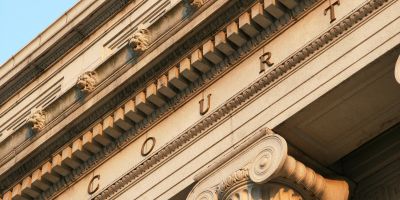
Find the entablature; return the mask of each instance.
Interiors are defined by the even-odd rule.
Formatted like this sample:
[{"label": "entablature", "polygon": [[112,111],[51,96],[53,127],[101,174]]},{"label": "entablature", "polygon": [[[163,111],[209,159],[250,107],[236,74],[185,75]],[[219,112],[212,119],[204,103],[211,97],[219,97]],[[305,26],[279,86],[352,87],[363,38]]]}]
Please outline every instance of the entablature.
[{"label": "entablature", "polygon": [[[207,73],[207,75],[202,75],[208,72],[213,72],[214,68],[207,69],[204,64],[200,60],[200,64],[195,64],[190,61],[195,60],[199,60],[200,56],[199,52],[203,54],[207,61],[213,63],[214,60],[217,64],[219,59],[219,55],[215,53],[211,53],[209,57],[204,55],[204,45],[207,47],[213,46],[215,47],[218,40],[216,39],[210,43],[207,38],[208,34],[204,34],[204,35],[196,40],[194,47],[190,48],[189,52],[179,54],[178,59],[173,59],[169,63],[170,65],[166,65],[164,70],[159,70],[163,72],[159,78],[155,76],[153,70],[153,76],[146,77],[154,81],[146,82],[143,86],[139,91],[133,89],[126,91],[126,95],[129,103],[136,102],[132,105],[136,105],[133,110],[137,108],[140,112],[146,116],[154,117],[155,114],[152,112],[146,113],[146,108],[148,105],[153,106],[160,109],[164,109],[165,101],[163,104],[163,98],[158,97],[158,92],[165,96],[170,100],[173,100],[177,97],[174,95],[182,95],[180,94],[172,94],[175,93],[179,93],[180,89],[178,88],[182,85],[173,84],[172,79],[168,78],[175,75],[179,81],[188,84],[186,85],[195,86],[202,85],[202,81],[207,80],[208,82],[210,78]],[[90,129],[93,135],[94,130],[99,124],[102,125],[101,132],[104,136],[100,136],[107,139],[111,138],[119,138],[112,129],[113,129],[112,124],[115,123],[118,131],[121,127],[123,130],[125,125],[126,120],[119,120],[119,123],[115,119],[116,113],[121,113],[121,109],[125,112],[126,104],[124,105],[119,102],[114,102],[114,107],[108,107],[103,109],[109,109],[99,116],[105,116],[100,120],[98,116],[94,117],[94,127],[91,126]],[[230,56],[224,55],[222,61],[219,61],[225,63],[216,66],[221,66],[226,64],[234,63],[236,58],[245,55],[247,49],[255,48],[250,45],[254,41],[256,45],[257,39],[252,39],[243,43],[243,48],[238,48],[242,42],[241,43],[242,39],[248,39],[252,33],[251,28],[247,27],[246,28],[242,27],[245,34],[241,35],[234,31],[233,37],[227,39],[229,40],[228,45],[234,45],[230,47],[235,50],[239,51],[243,50],[245,52],[234,53]],[[101,85],[90,94],[88,95],[85,103],[92,101],[89,97],[95,97],[102,93],[105,94],[109,93],[114,94],[112,91],[107,89],[108,87],[106,83],[109,83],[113,80],[108,80]],[[271,81],[277,78],[274,76],[280,76],[283,71],[290,69],[290,66],[285,66],[291,64],[289,60],[288,63],[282,63],[282,68],[280,68],[272,74],[267,73],[270,71],[266,71],[266,81]],[[237,21],[228,23],[227,26],[222,26],[227,29],[222,30],[227,37],[228,28],[230,30],[238,30],[238,26],[240,26],[240,17]],[[197,92],[193,87],[186,88],[189,86],[181,86],[183,87],[182,91],[186,93]],[[301,62],[303,56],[307,57],[309,54],[309,52],[299,52],[298,57],[293,57],[300,60],[296,60]],[[144,60],[146,60],[146,56],[154,55],[153,52],[146,54],[146,52],[142,55],[143,60],[139,60],[136,64],[140,64]],[[174,69],[169,67],[175,64],[179,65],[176,70],[172,70],[176,73],[170,73],[170,69]],[[123,76],[122,74],[122,79],[125,80],[132,76],[132,71],[128,71],[129,75]],[[168,90],[168,84],[173,85],[177,85],[172,87],[179,90]],[[316,49],[310,43],[309,51],[316,51]],[[121,50],[121,52],[129,52],[131,49],[127,47]],[[278,27],[273,27],[271,31],[276,31],[281,29]],[[221,51],[225,55],[224,50],[227,50],[226,45],[225,44]],[[79,144],[76,141],[83,140],[80,136],[73,142]],[[64,153],[64,149],[63,151],[57,153],[59,158],[61,153],[61,158]],[[330,40],[336,35],[330,36],[328,35],[326,40]],[[104,130],[104,124],[106,124],[108,128],[111,127],[111,129]],[[72,164],[67,164],[68,161],[61,160],[65,162],[64,166],[67,165],[74,165]],[[262,41],[266,38],[259,38],[258,42]],[[136,104],[137,99],[142,104]],[[213,36],[217,38],[219,32]],[[69,143],[66,149],[71,148]],[[70,142],[70,139],[65,139],[65,141]],[[116,100],[114,101],[127,101],[125,100]],[[65,154],[67,155],[69,151],[65,151]],[[181,69],[181,65],[186,67],[182,67],[183,70],[179,70]],[[109,98],[103,100],[106,101],[111,99]],[[322,40],[322,44],[327,41]],[[126,66],[131,67],[134,65],[127,65]],[[104,92],[98,90],[108,90]],[[161,63],[160,66],[165,64],[166,63]],[[90,103],[89,105],[94,105],[94,103]],[[288,21],[282,20],[283,23]],[[118,115],[125,117],[125,114],[123,115]],[[243,20],[247,17],[242,17]],[[268,34],[263,36],[268,37]],[[183,54],[184,58],[181,60]],[[157,85],[155,81],[153,80],[157,80]],[[318,45],[316,42],[314,45]],[[123,106],[120,108],[117,106]],[[115,108],[119,108],[116,111]],[[198,21],[194,23],[199,23]],[[149,85],[146,83],[151,83]],[[218,71],[219,69],[214,70]],[[218,5],[222,5],[222,3]],[[247,14],[243,14],[242,16]],[[205,42],[204,44],[201,42]],[[199,46],[201,46],[199,50]],[[155,113],[157,113],[158,109]],[[81,145],[74,145],[79,146]]]}]

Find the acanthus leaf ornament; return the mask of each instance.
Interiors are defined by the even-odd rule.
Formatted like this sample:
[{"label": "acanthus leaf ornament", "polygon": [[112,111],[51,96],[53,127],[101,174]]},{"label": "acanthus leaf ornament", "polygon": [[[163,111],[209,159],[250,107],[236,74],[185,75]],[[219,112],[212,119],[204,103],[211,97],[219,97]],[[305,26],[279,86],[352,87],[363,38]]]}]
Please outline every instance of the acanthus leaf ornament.
[{"label": "acanthus leaf ornament", "polygon": [[204,5],[204,0],[192,0],[191,3],[192,6],[198,8]]},{"label": "acanthus leaf ornament", "polygon": [[248,169],[244,168],[240,169],[235,172],[228,177],[226,178],[218,185],[217,190],[218,195],[221,197],[234,186],[242,182],[248,182],[249,180],[249,173]]},{"label": "acanthus leaf ornament", "polygon": [[148,49],[150,43],[150,39],[149,32],[147,29],[143,28],[139,28],[139,30],[135,32],[131,38],[129,39],[129,43],[133,48],[133,50],[140,52],[142,52]]},{"label": "acanthus leaf ornament", "polygon": [[275,64],[274,63],[270,61],[272,55],[271,52],[268,52],[264,53],[259,57],[260,61],[260,69],[259,73],[260,73],[264,72],[266,68],[265,65],[269,66],[267,67],[271,67]]},{"label": "acanthus leaf ornament", "polygon": [[96,72],[94,71],[88,71],[79,76],[76,84],[79,89],[83,92],[85,93],[89,93],[93,91],[95,89],[97,82],[96,76]]},{"label": "acanthus leaf ornament", "polygon": [[36,133],[42,131],[45,126],[46,117],[45,113],[42,108],[39,108],[31,110],[31,114],[29,115],[27,119],[27,123],[31,126],[32,130],[32,131]]}]

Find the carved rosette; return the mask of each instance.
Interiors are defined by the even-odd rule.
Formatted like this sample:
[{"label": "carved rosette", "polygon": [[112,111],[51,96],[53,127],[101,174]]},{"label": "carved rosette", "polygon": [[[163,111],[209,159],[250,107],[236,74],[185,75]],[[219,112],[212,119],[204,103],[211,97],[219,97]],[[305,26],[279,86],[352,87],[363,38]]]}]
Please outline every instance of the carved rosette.
[{"label": "carved rosette", "polygon": [[139,30],[133,34],[133,35],[129,41],[130,45],[132,46],[135,51],[142,52],[148,49],[150,42],[149,32],[148,30],[143,28],[139,28]]},{"label": "carved rosette", "polygon": [[198,8],[204,5],[204,0],[192,0],[191,2],[191,6]]},{"label": "carved rosette", "polygon": [[85,93],[89,93],[93,91],[95,89],[97,82],[96,76],[96,72],[92,71],[88,71],[79,76],[76,84],[79,89],[83,92]]},{"label": "carved rosette", "polygon": [[39,132],[44,129],[46,120],[46,116],[44,111],[40,108],[38,109],[36,109],[32,110],[30,115],[28,116],[27,121],[28,125],[30,125],[32,129],[32,131],[36,133]]}]

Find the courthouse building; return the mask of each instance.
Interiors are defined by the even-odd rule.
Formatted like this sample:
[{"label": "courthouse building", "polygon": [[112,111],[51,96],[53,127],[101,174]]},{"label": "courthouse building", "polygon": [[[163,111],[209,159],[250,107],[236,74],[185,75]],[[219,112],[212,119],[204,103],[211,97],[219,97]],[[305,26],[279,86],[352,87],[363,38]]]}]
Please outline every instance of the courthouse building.
[{"label": "courthouse building", "polygon": [[101,200],[105,199],[136,200],[330,200],[400,200],[400,0],[81,0],[0,67],[0,200],[56,199],[61,200]]}]

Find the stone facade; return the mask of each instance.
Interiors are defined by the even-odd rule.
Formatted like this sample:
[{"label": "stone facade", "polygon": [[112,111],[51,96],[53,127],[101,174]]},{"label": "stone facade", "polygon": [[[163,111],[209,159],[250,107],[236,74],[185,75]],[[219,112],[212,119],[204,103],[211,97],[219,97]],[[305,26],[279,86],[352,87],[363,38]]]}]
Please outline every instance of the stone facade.
[{"label": "stone facade", "polygon": [[[399,49],[400,2],[396,0],[356,0],[352,1],[304,0],[216,0],[186,1],[174,0],[144,1],[114,0],[105,2],[89,0],[79,2],[68,13],[70,23],[56,22],[39,37],[50,43],[57,41],[62,48],[58,50],[44,42],[38,47],[31,43],[1,68],[0,91],[6,91],[7,95],[0,98],[0,187],[2,200],[49,199],[202,199],[247,199],[294,200],[397,199],[398,171],[398,134],[400,118]],[[33,63],[42,63],[43,70],[31,72]],[[83,35],[71,35],[70,26],[74,26]],[[23,62],[26,52],[32,52],[28,62]],[[31,73],[28,78],[21,70]]]}]

